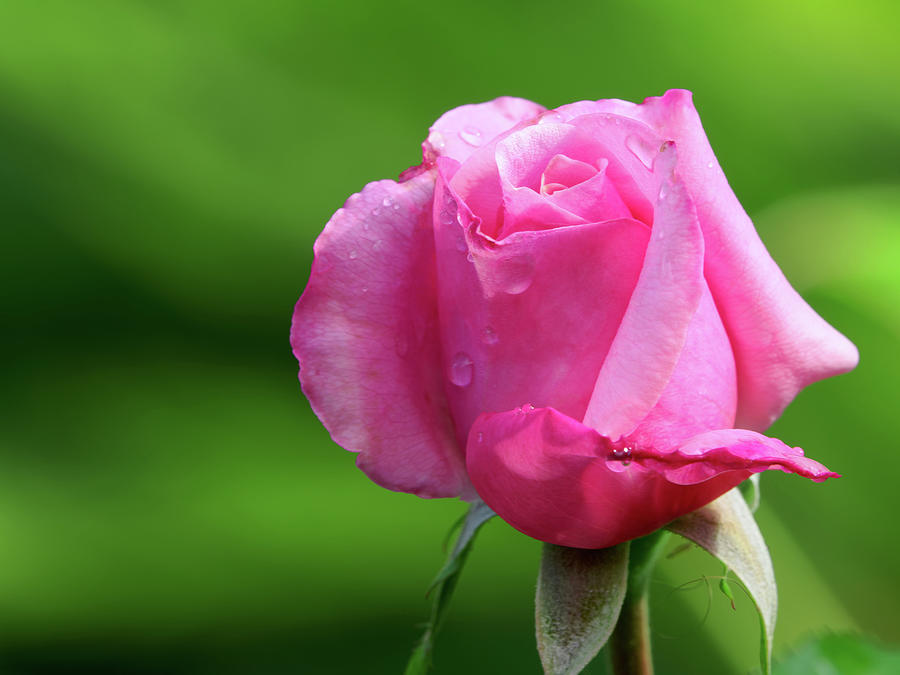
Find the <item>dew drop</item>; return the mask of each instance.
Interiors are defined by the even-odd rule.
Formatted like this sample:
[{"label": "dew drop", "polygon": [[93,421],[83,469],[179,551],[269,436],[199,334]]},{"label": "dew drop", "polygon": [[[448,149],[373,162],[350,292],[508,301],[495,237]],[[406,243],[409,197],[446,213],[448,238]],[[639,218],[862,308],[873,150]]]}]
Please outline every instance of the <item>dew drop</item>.
[{"label": "dew drop", "polygon": [[461,252],[465,252],[468,250],[468,246],[465,237],[461,234],[456,240],[456,246],[457,250]]},{"label": "dew drop", "polygon": [[377,208],[372,209],[371,213],[373,216],[377,216],[380,215],[380,209],[376,207]]},{"label": "dew drop", "polygon": [[449,375],[450,381],[455,385],[461,387],[467,387],[472,381],[474,367],[473,362],[470,356],[464,352],[458,352],[451,360]]},{"label": "dew drop", "polygon": [[499,338],[495,330],[490,326],[486,326],[481,333],[481,339],[484,344],[489,345],[495,345],[499,342]]},{"label": "dew drop", "polygon": [[714,163],[712,161],[708,162],[707,165],[706,165],[708,169],[712,169],[714,167]]},{"label": "dew drop", "polygon": [[348,258],[352,260],[354,260],[358,257],[358,253],[355,249],[351,249],[348,254]]},{"label": "dew drop", "polygon": [[385,208],[389,208],[393,206],[393,201],[390,197],[386,197],[382,200],[382,204]]},{"label": "dew drop", "polygon": [[534,259],[528,255],[512,257],[499,261],[497,273],[497,282],[503,291],[511,295],[521,294],[529,288],[533,280],[534,272]]},{"label": "dew drop", "polygon": [[368,292],[368,287],[364,286],[361,288],[361,292],[364,294]]},{"label": "dew drop", "polygon": [[632,456],[633,449],[628,446],[624,446],[619,448],[615,448],[610,451],[608,455],[608,460],[620,461],[627,465]]},{"label": "dew drop", "polygon": [[483,443],[484,439],[484,435],[483,432],[478,432],[477,437],[477,442],[479,443]]},{"label": "dew drop", "polygon": [[653,162],[657,152],[657,148],[651,143],[637,134],[633,134],[626,137],[625,144],[628,149],[647,169],[652,170]]},{"label": "dew drop", "polygon": [[471,126],[467,126],[459,133],[459,137],[466,143],[472,146],[476,147],[480,146],[482,142],[480,130]]},{"label": "dew drop", "polygon": [[447,211],[442,211],[440,215],[440,223],[446,226],[452,225],[455,220],[453,214]]},{"label": "dew drop", "polygon": [[379,239],[374,242],[372,246],[372,250],[375,252],[381,251],[384,247],[383,240]]},{"label": "dew drop", "polygon": [[400,208],[401,208],[399,203],[394,203],[392,208],[396,211],[400,210]]}]

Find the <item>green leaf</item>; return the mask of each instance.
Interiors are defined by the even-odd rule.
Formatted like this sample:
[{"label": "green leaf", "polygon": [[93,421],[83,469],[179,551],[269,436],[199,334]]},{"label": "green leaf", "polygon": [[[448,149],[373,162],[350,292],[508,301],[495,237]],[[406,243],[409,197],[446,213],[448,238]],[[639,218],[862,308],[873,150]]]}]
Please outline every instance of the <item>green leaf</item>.
[{"label": "green leaf", "polygon": [[812,639],[778,662],[774,670],[775,675],[805,675],[812,673],[827,675],[893,675],[900,672],[900,650],[881,646],[862,636],[850,635],[826,635]]},{"label": "green leaf", "polygon": [[617,622],[626,593],[628,574],[629,542],[614,547],[598,550],[587,550],[544,544],[536,596],[536,632],[538,649],[546,675],[573,675],[580,672],[596,655],[609,638]]},{"label": "green leaf", "polygon": [[748,505],[739,489],[734,489],[703,508],[681,517],[669,525],[668,529],[696,543],[723,562],[743,584],[754,602],[759,613],[761,625],[761,651],[760,656],[763,672],[767,674],[771,671],[771,652],[777,609],[777,592],[773,570],[768,550]]},{"label": "green leaf", "polygon": [[[489,507],[479,500],[472,503],[464,518],[457,540],[446,562],[428,589],[428,594],[434,593],[431,612],[422,637],[414,649],[407,664],[404,675],[424,675],[430,669],[435,637],[441,625],[460,574],[466,559],[471,550],[475,536],[482,525],[495,515]],[[458,525],[454,524],[451,532]]]}]

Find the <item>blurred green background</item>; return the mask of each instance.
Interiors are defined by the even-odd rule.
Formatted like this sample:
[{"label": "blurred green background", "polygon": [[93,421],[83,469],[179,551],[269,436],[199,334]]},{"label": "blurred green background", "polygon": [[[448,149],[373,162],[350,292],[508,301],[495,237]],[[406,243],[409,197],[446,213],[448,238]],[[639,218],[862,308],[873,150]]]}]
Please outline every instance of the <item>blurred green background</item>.
[{"label": "blurred green background", "polygon": [[[0,0],[0,302],[3,381],[0,433],[0,660],[2,673],[399,673],[428,610],[423,592],[442,561],[441,539],[464,506],[457,501],[425,501],[379,489],[354,468],[353,456],[333,445],[301,396],[287,339],[292,307],[308,276],[314,237],[348,194],[417,162],[427,126],[447,108],[510,93],[551,105],[613,96],[637,101],[675,86],[691,89],[714,148],[733,186],[789,278],[817,309],[858,344],[863,361],[855,373],[815,385],[801,395],[771,431],[846,476],[821,486],[781,474],[765,475],[759,518],[773,555],[782,601],[775,655],[787,655],[808,636],[830,631],[863,632],[884,643],[900,643],[900,552],[895,544],[900,460],[896,450],[900,261],[900,14],[896,1],[568,2],[345,3],[157,0]],[[531,608],[539,546],[497,520],[484,527],[436,651],[436,673],[538,673]],[[653,585],[658,673],[744,673],[756,665],[757,622],[748,599],[738,593],[736,612],[700,578],[722,569],[697,550],[664,562]]]}]

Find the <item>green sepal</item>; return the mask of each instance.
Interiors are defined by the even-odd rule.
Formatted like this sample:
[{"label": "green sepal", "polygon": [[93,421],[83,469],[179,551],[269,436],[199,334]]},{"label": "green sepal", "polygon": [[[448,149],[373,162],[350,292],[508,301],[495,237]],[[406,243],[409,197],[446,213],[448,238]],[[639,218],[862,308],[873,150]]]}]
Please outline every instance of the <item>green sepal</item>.
[{"label": "green sepal", "polygon": [[742,583],[755,603],[761,622],[760,656],[762,671],[767,675],[771,672],[771,653],[777,609],[777,591],[770,555],[749,506],[739,489],[733,489],[705,507],[679,518],[669,525],[668,529],[696,543],[720,560]]},{"label": "green sepal", "polygon": [[614,547],[598,550],[587,550],[544,544],[536,595],[536,635],[539,654],[546,675],[576,675],[592,660],[607,641],[615,628],[626,593],[628,576],[629,542]]}]

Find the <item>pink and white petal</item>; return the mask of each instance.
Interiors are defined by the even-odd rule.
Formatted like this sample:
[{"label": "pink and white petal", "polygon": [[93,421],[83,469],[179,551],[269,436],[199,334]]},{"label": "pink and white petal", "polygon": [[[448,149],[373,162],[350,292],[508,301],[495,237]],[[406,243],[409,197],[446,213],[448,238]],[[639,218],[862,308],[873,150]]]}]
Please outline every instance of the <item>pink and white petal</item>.
[{"label": "pink and white petal", "polygon": [[735,196],[713,153],[688,91],[673,89],[660,98],[648,98],[641,106],[634,106],[632,114],[677,143],[679,155],[678,171],[695,203],[706,246],[705,274],[733,345],[737,363],[739,395],[737,425],[763,430],[775,420],[800,389],[817,380],[851,370],[858,363],[858,353],[854,345],[819,316],[790,285],[763,245],[752,223]]},{"label": "pink and white petal", "polygon": [[[579,419],[584,413],[598,373],[624,313],[638,276],[651,230],[635,220],[621,220],[545,230],[515,233],[498,242],[480,232],[478,220],[451,188],[453,177],[440,175],[435,196],[435,226],[441,330],[450,404],[462,445],[472,423],[481,412],[512,409],[524,399],[539,405],[551,405]],[[451,163],[439,162],[439,166],[451,171]]]},{"label": "pink and white petal", "polygon": [[752,431],[741,429],[722,429],[703,433],[689,439],[674,450],[660,452],[652,449],[644,450],[637,448],[631,454],[631,461],[659,473],[671,482],[681,485],[690,485],[703,482],[723,473],[735,471],[757,473],[772,469],[797,474],[819,483],[831,477],[841,477],[816,461],[804,456],[802,449],[789,447],[781,441]]},{"label": "pink and white petal", "polygon": [[606,460],[611,442],[594,430],[553,409],[525,407],[518,410],[480,416],[471,429],[466,450],[467,464],[471,479],[480,496],[500,517],[528,536],[555,544],[579,548],[605,548],[652,532],[679,516],[703,506],[733,487],[750,473],[733,471],[693,486],[678,485],[634,462],[623,468],[620,462]]},{"label": "pink and white petal", "polygon": [[695,210],[683,183],[674,173],[675,149],[671,148],[660,155],[659,168],[666,177],[656,207],[655,221],[638,282],[614,341],[599,373],[583,422],[608,437],[617,438],[633,430],[658,402],[674,371],[686,341],[689,327],[703,295],[703,242]]},{"label": "pink and white petal", "polygon": [[628,436],[636,445],[666,448],[676,447],[682,441],[705,431],[733,427],[737,402],[736,370],[731,345],[709,290],[704,281],[700,302],[688,328],[685,343],[671,377],[658,401],[648,414]]},{"label": "pink and white petal", "polygon": [[601,161],[602,169],[581,183],[575,184],[570,187],[558,188],[546,197],[548,201],[558,207],[582,217],[587,221],[602,221],[620,218],[630,218],[631,214],[618,192],[614,184],[606,174],[607,161]]},{"label": "pink and white petal", "polygon": [[429,163],[439,156],[448,157],[462,163],[478,148],[486,144],[497,136],[523,122],[535,118],[546,110],[543,106],[524,99],[512,97],[501,97],[488,102],[459,106],[443,114],[432,126],[423,147],[424,160]]},{"label": "pink and white petal", "polygon": [[295,308],[290,341],[300,364],[300,383],[315,412],[339,445],[358,454],[357,464],[373,481],[389,489],[413,493],[423,497],[445,497],[472,494],[448,409],[442,371],[435,282],[433,230],[431,224],[434,175],[428,171],[400,184],[387,180],[369,184],[335,213],[316,242],[310,281]]},{"label": "pink and white petal", "polygon": [[515,232],[546,230],[568,226],[585,224],[589,221],[557,205],[551,200],[539,194],[529,187],[514,187],[501,177],[503,193],[503,210],[502,227],[496,235],[496,239],[503,239]]}]

